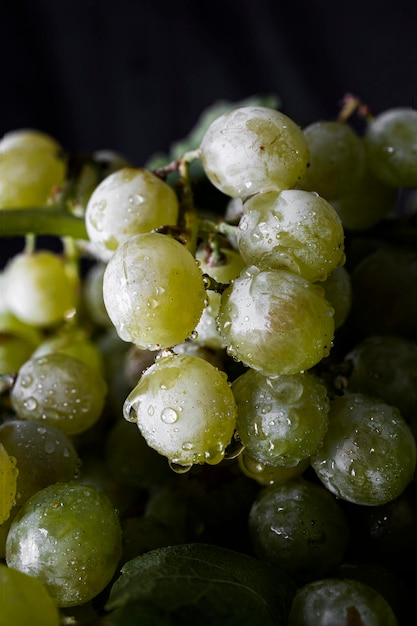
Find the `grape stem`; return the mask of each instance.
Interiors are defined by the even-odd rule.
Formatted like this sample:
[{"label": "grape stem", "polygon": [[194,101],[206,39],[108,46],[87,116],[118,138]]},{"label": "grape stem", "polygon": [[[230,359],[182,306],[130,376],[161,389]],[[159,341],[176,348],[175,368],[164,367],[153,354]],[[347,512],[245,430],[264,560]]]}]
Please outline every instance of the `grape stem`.
[{"label": "grape stem", "polygon": [[0,231],[2,236],[25,236],[29,234],[39,235],[64,236],[72,237],[75,239],[88,239],[84,218],[74,216],[67,211],[63,207],[54,205],[50,207],[18,208],[0,210]]}]

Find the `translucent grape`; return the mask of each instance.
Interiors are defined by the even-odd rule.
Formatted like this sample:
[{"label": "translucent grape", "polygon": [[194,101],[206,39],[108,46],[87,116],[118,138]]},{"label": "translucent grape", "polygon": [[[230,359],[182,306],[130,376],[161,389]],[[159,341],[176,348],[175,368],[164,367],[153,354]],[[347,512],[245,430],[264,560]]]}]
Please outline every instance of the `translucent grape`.
[{"label": "translucent grape", "polygon": [[24,362],[25,362],[32,356],[34,349],[34,345],[22,337],[10,335],[4,333],[0,333],[0,375],[11,373],[16,373]]},{"label": "translucent grape", "polygon": [[39,491],[27,501],[14,519],[9,531],[6,544],[6,561],[8,566],[35,577],[45,585],[57,606],[64,607],[84,604],[99,594],[111,580],[121,556],[121,529],[118,517],[108,498],[91,486],[70,482],[51,485]]},{"label": "translucent grape", "polygon": [[320,283],[324,290],[326,298],[334,309],[334,317],[335,329],[340,328],[345,322],[351,310],[352,304],[352,289],[351,276],[345,266],[341,266],[334,269],[332,273],[328,276],[326,280]]},{"label": "translucent grape", "polygon": [[103,281],[103,293],[106,309],[120,337],[125,341],[133,343],[140,348],[153,350],[170,347],[185,340],[195,328],[201,316],[205,303],[206,294],[201,270],[190,252],[180,243],[169,236],[155,233],[145,233],[134,236],[119,246],[107,265]]},{"label": "translucent grape", "polygon": [[1,626],[28,626],[59,626],[61,622],[58,608],[44,584],[36,578],[0,563],[0,571],[1,605],[0,622]]},{"label": "translucent grape", "polygon": [[173,464],[186,468],[196,463],[217,464],[223,459],[226,447],[230,444],[236,424],[236,405],[226,374],[199,357],[184,355],[161,356],[142,376],[138,384],[129,395],[124,406],[124,415],[127,420],[136,422],[148,445],[164,456]]},{"label": "translucent grape", "polygon": [[147,169],[124,167],[106,177],[95,189],[88,202],[85,216],[87,232],[97,254],[104,260],[108,260],[117,247],[130,237],[139,233],[149,232],[153,229],[165,225],[176,225],[179,211],[179,205],[177,197],[172,187]]},{"label": "translucent grape", "polygon": [[84,363],[89,367],[96,369],[100,372],[104,371],[103,357],[97,345],[89,336],[85,328],[77,325],[69,325],[71,326],[61,328],[57,331],[52,333],[46,338],[41,343],[31,355],[35,358],[54,353],[66,354],[75,358]]},{"label": "translucent grape", "polygon": [[47,327],[55,325],[74,312],[77,302],[76,284],[67,271],[64,261],[57,254],[43,249],[32,254],[20,253],[11,259],[5,269],[5,298],[10,311],[19,319],[28,324],[39,327]]},{"label": "translucent grape", "polygon": [[19,470],[16,467],[16,459],[9,454],[0,439],[0,526],[9,518],[12,508],[15,503],[17,488],[17,479]]},{"label": "translucent grape", "polygon": [[353,393],[333,399],[329,415],[329,425],[322,447],[311,457],[311,464],[319,478],[327,489],[342,499],[365,506],[375,506],[389,502],[400,495],[413,478],[416,465],[416,443],[410,429],[397,408],[387,405],[383,401],[361,394]]},{"label": "translucent grape", "polygon": [[310,464],[309,458],[303,460],[295,466],[289,467],[278,465],[275,466],[264,464],[250,457],[245,450],[238,456],[238,463],[240,468],[244,475],[254,480],[261,485],[265,486],[280,483],[284,483],[295,478],[299,477],[309,468]]},{"label": "translucent grape", "polygon": [[334,331],[333,311],[324,297],[324,291],[298,275],[282,270],[262,271],[252,266],[245,269],[235,281],[223,292],[219,313],[219,329],[225,340],[229,354],[266,376],[275,376],[281,374],[294,374],[310,368],[330,353]]},{"label": "translucent grape", "polygon": [[221,115],[208,128],[201,143],[201,159],[206,174],[213,185],[231,197],[244,197],[270,189],[280,190],[293,187],[306,170],[309,157],[308,147],[303,133],[296,123],[279,111],[260,106],[248,106],[238,108]]},{"label": "translucent grape", "polygon": [[96,263],[89,268],[85,273],[82,288],[82,304],[88,317],[94,325],[100,328],[109,328],[113,326],[105,307],[103,296],[103,278],[106,267],[106,263]]},{"label": "translucent grape", "polygon": [[7,132],[2,138],[0,142],[0,152],[4,152],[13,149],[28,149],[41,148],[50,150],[51,153],[58,153],[61,149],[60,144],[51,136],[39,130],[22,128]]},{"label": "translucent grape", "polygon": [[323,280],[337,267],[344,264],[344,234],[341,220],[331,205],[318,195],[306,191],[296,190],[285,190],[280,192],[271,191],[257,194],[244,202],[244,213],[239,223],[237,234],[238,249],[247,265],[255,265],[261,269],[287,269],[312,281]]},{"label": "translucent grape", "polygon": [[369,164],[375,175],[387,184],[396,187],[412,188],[417,186],[417,110],[411,108],[399,107],[386,110],[369,122],[365,136],[365,142],[367,150]]},{"label": "translucent grape", "polygon": [[365,149],[362,140],[350,126],[344,122],[329,120],[313,122],[303,130],[310,154],[310,164],[296,188],[315,192],[329,201],[349,193],[359,181],[365,167]]},{"label": "translucent grape", "polygon": [[97,370],[90,367],[78,359],[63,353],[53,353],[48,355],[30,359],[20,369],[10,395],[12,405],[18,416],[22,419],[36,420],[48,423],[59,428],[67,434],[72,435],[83,432],[92,426],[100,417],[103,409],[107,390],[107,386],[103,377]]},{"label": "translucent grape", "polygon": [[272,378],[268,378],[253,370],[249,369],[232,383],[232,387],[237,407],[237,433],[245,448],[245,453],[261,463],[293,467],[314,453],[321,444],[327,429],[327,414],[330,408],[326,388],[312,375],[306,372],[287,376],[282,375]]}]

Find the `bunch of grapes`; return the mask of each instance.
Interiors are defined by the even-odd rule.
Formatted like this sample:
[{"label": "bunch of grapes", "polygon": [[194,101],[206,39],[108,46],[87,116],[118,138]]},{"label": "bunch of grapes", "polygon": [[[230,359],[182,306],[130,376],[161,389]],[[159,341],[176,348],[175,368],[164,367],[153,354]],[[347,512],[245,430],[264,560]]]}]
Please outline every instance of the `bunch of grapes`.
[{"label": "bunch of grapes", "polygon": [[[349,98],[337,119],[316,122],[303,129],[280,110],[257,103],[231,106],[204,125],[196,146],[157,167],[136,167],[114,153],[99,153],[76,159],[44,133],[26,130],[10,132],[0,142],[0,215],[3,236],[23,236],[23,248],[10,257],[0,276],[0,555],[0,580],[7,590],[0,624],[65,624],[127,626],[132,623],[191,624],[208,610],[206,624],[242,623],[239,610],[196,590],[194,563],[199,562],[210,589],[218,579],[220,565],[235,581],[247,581],[234,601],[254,617],[259,615],[259,598],[263,598],[264,624],[321,625],[329,612],[333,624],[348,624],[352,610],[363,624],[399,624],[403,614],[403,577],[416,581],[416,566],[398,564],[409,549],[416,555],[417,317],[417,111],[406,108],[390,109],[373,118],[357,99]],[[171,584],[158,593],[154,585],[163,569]],[[279,583],[272,593],[264,581],[273,573]],[[386,544],[380,520],[390,519]],[[178,575],[186,577],[190,585],[179,590]],[[55,247],[42,245],[44,235],[52,236]],[[26,599],[15,607],[19,593]]]}]

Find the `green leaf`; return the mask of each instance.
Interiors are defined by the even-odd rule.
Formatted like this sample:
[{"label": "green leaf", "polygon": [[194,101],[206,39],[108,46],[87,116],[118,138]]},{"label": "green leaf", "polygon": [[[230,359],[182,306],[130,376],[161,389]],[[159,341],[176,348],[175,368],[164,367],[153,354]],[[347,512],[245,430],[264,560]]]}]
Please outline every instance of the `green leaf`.
[{"label": "green leaf", "polygon": [[278,626],[286,624],[289,609],[296,590],[295,584],[285,573],[253,557],[218,546],[194,543],[157,549],[135,558],[125,564],[121,575],[113,585],[106,608],[110,613],[102,620],[102,626],[135,626],[142,623],[148,626],[218,626],[251,626],[255,623],[260,623],[264,626]]}]

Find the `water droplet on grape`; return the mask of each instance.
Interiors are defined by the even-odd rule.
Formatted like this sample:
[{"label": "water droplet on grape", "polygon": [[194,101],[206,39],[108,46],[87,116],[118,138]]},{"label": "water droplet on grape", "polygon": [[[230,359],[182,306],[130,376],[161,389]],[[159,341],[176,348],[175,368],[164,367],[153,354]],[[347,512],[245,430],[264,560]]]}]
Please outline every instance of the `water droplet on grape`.
[{"label": "water droplet on grape", "polygon": [[23,404],[26,409],[26,410],[31,411],[35,410],[37,408],[38,404],[35,398],[31,397],[29,397],[29,398],[25,400]]},{"label": "water droplet on grape", "polygon": [[168,461],[171,470],[178,474],[184,474],[188,472],[192,467],[192,464],[183,465],[171,460]]},{"label": "water droplet on grape", "polygon": [[167,424],[171,424],[175,423],[178,419],[178,414],[176,410],[172,408],[168,407],[167,407],[163,409],[163,410],[160,417],[163,422]]}]

